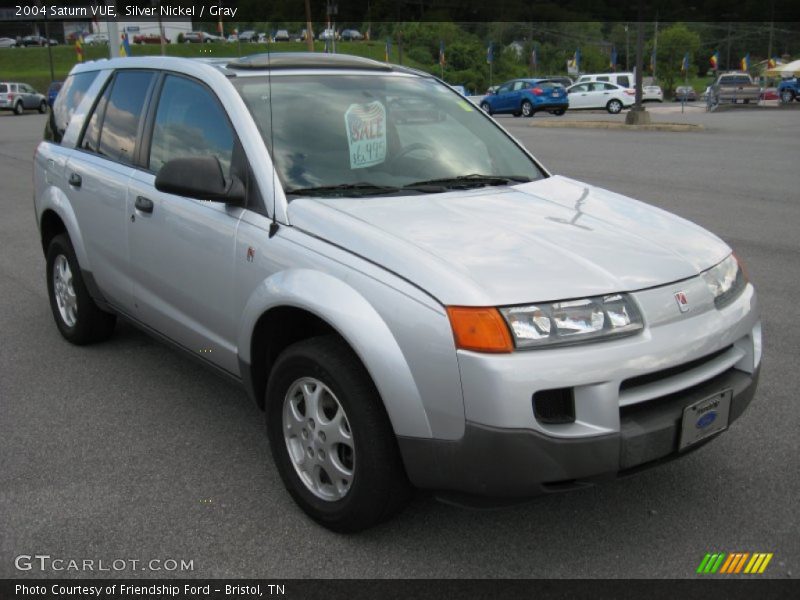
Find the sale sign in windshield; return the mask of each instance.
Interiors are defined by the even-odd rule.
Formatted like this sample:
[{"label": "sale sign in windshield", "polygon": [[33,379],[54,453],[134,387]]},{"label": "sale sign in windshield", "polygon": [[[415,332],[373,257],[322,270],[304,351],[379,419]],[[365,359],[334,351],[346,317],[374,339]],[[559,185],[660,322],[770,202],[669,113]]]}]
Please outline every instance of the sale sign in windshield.
[{"label": "sale sign in windshield", "polygon": [[386,110],[382,103],[376,101],[364,104],[352,104],[345,113],[345,121],[347,130],[351,169],[370,167],[384,162],[386,155]]}]

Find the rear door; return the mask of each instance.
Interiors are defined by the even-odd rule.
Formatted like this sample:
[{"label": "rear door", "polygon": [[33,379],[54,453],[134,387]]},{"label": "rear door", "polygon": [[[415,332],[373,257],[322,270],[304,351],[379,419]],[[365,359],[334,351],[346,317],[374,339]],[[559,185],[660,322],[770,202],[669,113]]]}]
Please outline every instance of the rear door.
[{"label": "rear door", "polygon": [[233,373],[238,373],[236,338],[239,315],[232,308],[236,300],[234,284],[236,237],[239,220],[245,209],[220,202],[204,201],[158,191],[155,187],[156,173],[167,161],[177,158],[196,156],[217,156],[226,178],[236,175],[244,182],[248,181],[248,167],[236,135],[223,107],[212,90],[200,82],[180,75],[167,74],[163,77],[153,114],[148,120],[148,141],[140,158],[141,167],[130,180],[127,202],[130,257],[134,284],[135,316],[142,322],[194,353]]},{"label": "rear door", "polygon": [[515,111],[519,111],[523,97],[523,90],[526,89],[526,82],[522,81],[514,81],[510,91],[507,95],[508,99],[508,110]]},{"label": "rear door", "polygon": [[587,101],[586,108],[604,108],[612,96],[613,85],[601,82],[594,82],[589,84],[588,83],[589,88],[586,97]]},{"label": "rear door", "polygon": [[123,310],[130,310],[132,303],[132,287],[128,267],[127,218],[126,197],[128,181],[135,170],[132,165],[140,130],[143,124],[142,113],[155,80],[154,71],[119,70],[109,82],[92,109],[75,151],[67,162],[64,173],[67,180],[65,188],[79,222],[89,263],[88,267],[107,300]]},{"label": "rear door", "polygon": [[32,109],[38,108],[41,100],[39,94],[30,86],[26,84],[20,84],[24,95],[25,101],[25,108]]}]

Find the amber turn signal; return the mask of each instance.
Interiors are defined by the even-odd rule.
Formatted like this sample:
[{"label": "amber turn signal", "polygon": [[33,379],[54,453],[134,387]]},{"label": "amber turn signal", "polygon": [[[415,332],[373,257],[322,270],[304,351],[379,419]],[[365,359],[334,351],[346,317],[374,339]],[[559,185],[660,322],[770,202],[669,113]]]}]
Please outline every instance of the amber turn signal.
[{"label": "amber turn signal", "polygon": [[490,353],[507,353],[513,351],[514,347],[510,333],[504,319],[495,307],[447,307],[447,311],[454,334],[456,345],[459,349]]}]

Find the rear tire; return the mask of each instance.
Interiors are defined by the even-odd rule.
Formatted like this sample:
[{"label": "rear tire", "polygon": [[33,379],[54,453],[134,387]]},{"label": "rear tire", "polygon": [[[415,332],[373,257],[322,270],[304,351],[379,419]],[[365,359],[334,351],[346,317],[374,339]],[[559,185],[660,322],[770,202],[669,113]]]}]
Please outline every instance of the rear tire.
[{"label": "rear tire", "polygon": [[611,114],[618,114],[622,111],[623,106],[621,101],[617,99],[612,99],[607,103],[606,107],[607,111]]},{"label": "rear tire", "polygon": [[782,102],[787,104],[791,102],[795,97],[795,96],[791,90],[784,90],[781,94],[781,98]]},{"label": "rear tire", "polygon": [[333,531],[348,533],[369,528],[389,518],[404,507],[411,494],[411,487],[407,479],[393,430],[377,390],[362,363],[345,342],[334,336],[322,336],[295,343],[282,352],[272,368],[266,392],[266,410],[267,430],[273,459],[286,488],[300,507],[314,520]]},{"label": "rear tire", "polygon": [[24,109],[23,105],[21,101],[18,101],[14,106],[14,111],[13,109],[14,114],[18,116],[23,114],[24,110]]},{"label": "rear tire", "polygon": [[532,103],[528,100],[524,100],[521,105],[521,113],[524,117],[528,118],[533,117],[535,111],[534,111]]},{"label": "rear tire", "polygon": [[48,248],[46,267],[48,293],[51,309],[59,331],[66,340],[77,345],[84,345],[105,340],[112,335],[117,316],[100,310],[91,297],[84,283],[76,256],[69,238],[66,234],[61,234],[53,238]]}]

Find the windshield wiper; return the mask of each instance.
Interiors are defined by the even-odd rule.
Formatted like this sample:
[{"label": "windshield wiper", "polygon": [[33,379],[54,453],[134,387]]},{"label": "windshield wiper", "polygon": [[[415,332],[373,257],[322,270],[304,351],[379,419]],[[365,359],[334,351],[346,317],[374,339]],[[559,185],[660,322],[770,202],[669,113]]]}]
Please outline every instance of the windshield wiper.
[{"label": "windshield wiper", "polygon": [[393,186],[387,186],[369,183],[370,182],[359,182],[357,183],[347,183],[335,185],[287,189],[285,193],[288,195],[322,195],[339,196],[348,195],[353,192],[366,195],[375,194],[386,194],[398,192],[400,188]]},{"label": "windshield wiper", "polygon": [[367,182],[359,182],[325,186],[321,186],[302,188],[295,188],[286,190],[286,195],[300,195],[345,196],[355,194],[364,196],[373,195],[389,194],[401,192],[415,191],[421,193],[434,193],[446,191],[446,187],[442,185],[434,185],[426,183],[405,185],[401,187],[380,185]]},{"label": "windshield wiper", "polygon": [[421,186],[441,186],[446,188],[465,189],[472,187],[492,186],[509,185],[507,184],[530,182],[531,178],[526,176],[514,175],[492,175],[470,174],[447,178],[436,179],[414,182],[403,187],[410,188]]}]

